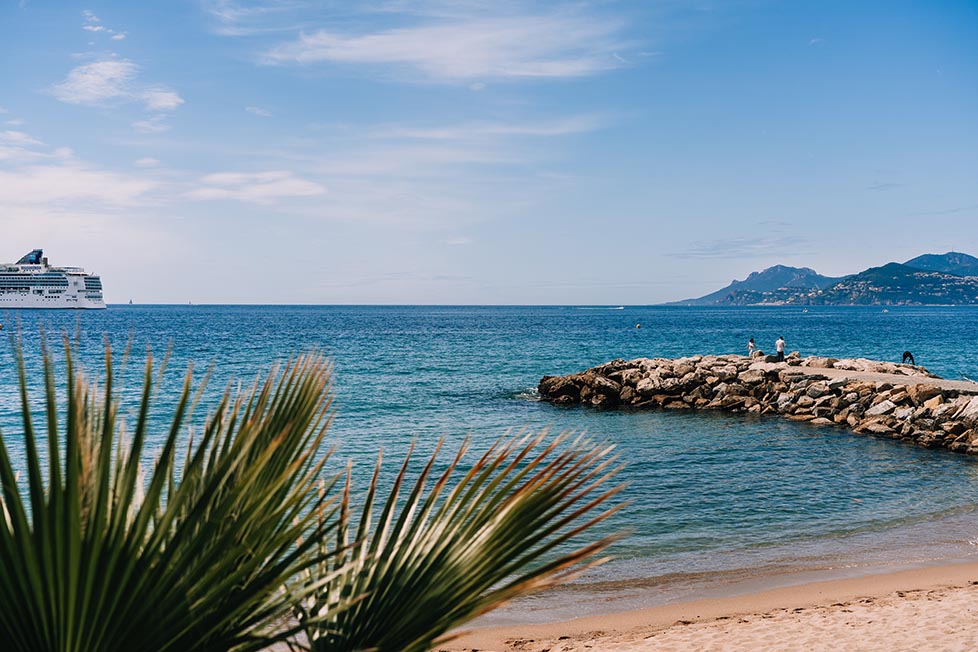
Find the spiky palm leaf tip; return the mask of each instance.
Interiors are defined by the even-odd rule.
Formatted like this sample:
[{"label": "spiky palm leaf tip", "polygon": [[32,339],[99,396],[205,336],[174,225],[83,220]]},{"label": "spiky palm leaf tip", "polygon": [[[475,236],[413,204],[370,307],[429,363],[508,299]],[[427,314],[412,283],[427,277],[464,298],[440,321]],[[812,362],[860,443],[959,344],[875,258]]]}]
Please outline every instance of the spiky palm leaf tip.
[{"label": "spiky palm leaf tip", "polygon": [[[410,487],[406,483],[410,454],[404,462],[394,484],[383,503],[378,505],[379,459],[351,537],[351,480],[348,472],[335,549],[348,551],[312,569],[306,577],[323,588],[300,605],[297,613],[306,631],[303,645],[316,652],[351,652],[359,649],[380,652],[423,652],[449,640],[456,628],[514,598],[566,581],[587,567],[605,561],[595,557],[619,536],[615,534],[575,544],[578,536],[624,506],[612,500],[623,487],[610,484],[620,468],[611,447],[567,435],[550,438],[542,433],[500,440],[472,464],[463,464],[468,447],[465,443],[440,474],[434,472],[439,454],[437,449]],[[352,600],[352,606],[338,611],[335,606]]]},{"label": "spiky palm leaf tip", "polygon": [[[45,429],[35,428],[21,348],[15,343],[22,407],[25,478],[13,466],[6,436],[0,433],[0,639],[4,652],[239,651],[258,650],[294,634],[299,625],[281,619],[302,587],[283,588],[323,556],[319,544],[335,526],[326,492],[319,492],[320,472],[326,457],[318,453],[330,418],[330,366],[321,356],[302,356],[235,397],[227,390],[195,443],[188,444],[185,455],[177,454],[193,399],[189,370],[165,432],[152,432],[153,363],[147,359],[141,400],[131,437],[124,436],[113,386],[112,355],[106,345],[104,391],[81,374],[66,340],[64,406],[59,405],[54,361],[43,351]],[[155,462],[144,466],[150,445],[161,446]]]}]

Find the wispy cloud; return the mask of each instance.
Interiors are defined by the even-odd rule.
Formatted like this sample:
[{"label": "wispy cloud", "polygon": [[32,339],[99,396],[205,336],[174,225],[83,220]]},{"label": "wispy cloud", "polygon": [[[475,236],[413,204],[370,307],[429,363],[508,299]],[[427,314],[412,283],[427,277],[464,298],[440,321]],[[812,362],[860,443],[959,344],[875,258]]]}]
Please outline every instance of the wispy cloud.
[{"label": "wispy cloud", "polygon": [[158,133],[169,129],[166,119],[168,114],[184,103],[184,99],[175,91],[164,86],[145,83],[139,79],[140,67],[132,61],[112,58],[80,65],[70,71],[65,80],[50,87],[50,93],[59,100],[68,104],[103,107],[135,103],[141,104],[143,109],[151,114],[147,118],[132,122],[133,129],[141,133]]},{"label": "wispy cloud", "polygon": [[175,91],[164,87],[142,83],[137,79],[140,69],[138,65],[125,59],[107,59],[81,65],[70,71],[64,81],[51,87],[51,94],[64,103],[93,106],[104,106],[117,103],[134,102],[142,103],[147,110],[154,111],[173,110],[185,102]]},{"label": "wispy cloud", "polygon": [[272,117],[272,112],[266,109],[260,107],[254,106],[248,106],[244,108],[248,112],[260,117]]},{"label": "wispy cloud", "polygon": [[82,65],[71,70],[64,81],[51,87],[52,94],[60,101],[71,104],[92,105],[102,105],[112,101],[132,101],[133,97],[132,85],[138,71],[138,66],[131,62],[123,60],[105,60]]},{"label": "wispy cloud", "polygon": [[169,130],[170,126],[166,121],[167,116],[163,115],[155,115],[146,119],[133,122],[132,126],[135,131],[145,134],[150,134],[161,133]]},{"label": "wispy cloud", "polygon": [[332,63],[336,64],[394,66],[413,70],[427,80],[469,82],[474,79],[563,78],[580,77],[620,67],[623,61],[615,53],[629,47],[621,35],[623,26],[618,20],[568,13],[548,15],[525,15],[428,21],[424,24],[364,33],[354,33],[323,29],[301,34],[297,39],[266,51],[260,60],[269,65]]},{"label": "wispy cloud", "polygon": [[708,259],[732,259],[766,257],[773,255],[789,256],[797,254],[807,243],[807,239],[799,236],[783,235],[771,235],[773,236],[742,237],[708,240],[693,242],[686,251],[670,254],[674,257]]},{"label": "wispy cloud", "polygon": [[0,142],[5,142],[16,146],[41,145],[42,143],[29,135],[23,132],[11,130],[8,130],[0,132]]},{"label": "wispy cloud", "polygon": [[968,205],[960,206],[949,208],[913,212],[908,215],[917,216],[936,216],[953,214],[967,212],[978,212],[978,204],[972,204]]},{"label": "wispy cloud", "polygon": [[49,148],[36,138],[21,132],[0,132],[0,174],[0,211],[9,212],[18,207],[31,206],[53,209],[76,202],[90,203],[105,207],[131,206],[158,186],[157,182],[152,179],[119,173],[80,161],[71,150],[64,148]]},{"label": "wispy cloud", "polygon": [[186,194],[188,198],[199,200],[231,200],[261,204],[269,204],[282,199],[316,196],[326,192],[326,188],[318,183],[299,177],[289,171],[266,171],[257,173],[228,172],[209,174],[200,179],[200,186]]},{"label": "wispy cloud", "polygon": [[118,41],[126,38],[126,33],[114,30],[104,25],[97,15],[93,12],[89,10],[82,11],[83,20],[82,29],[94,33],[104,33],[112,39]]},{"label": "wispy cloud", "polygon": [[467,140],[498,137],[523,136],[538,137],[549,137],[591,132],[606,126],[608,121],[600,116],[589,114],[554,119],[544,122],[531,123],[509,122],[482,122],[433,127],[423,127],[399,125],[390,125],[377,128],[369,135],[374,138],[432,140]]},{"label": "wispy cloud", "polygon": [[8,162],[21,163],[42,159],[44,155],[40,149],[42,142],[23,132],[11,130],[0,131],[0,163]]},{"label": "wispy cloud", "polygon": [[160,87],[147,87],[139,91],[139,99],[144,103],[147,110],[156,111],[172,111],[185,102],[175,91]]},{"label": "wispy cloud", "polygon": [[880,181],[879,182],[875,182],[866,187],[867,190],[876,191],[883,191],[890,190],[895,188],[902,187],[904,184],[898,182]]},{"label": "wispy cloud", "polygon": [[298,0],[202,0],[202,7],[216,22],[217,26],[215,31],[219,34],[227,36],[246,36],[292,30],[297,28],[293,13],[307,9],[309,4]]}]

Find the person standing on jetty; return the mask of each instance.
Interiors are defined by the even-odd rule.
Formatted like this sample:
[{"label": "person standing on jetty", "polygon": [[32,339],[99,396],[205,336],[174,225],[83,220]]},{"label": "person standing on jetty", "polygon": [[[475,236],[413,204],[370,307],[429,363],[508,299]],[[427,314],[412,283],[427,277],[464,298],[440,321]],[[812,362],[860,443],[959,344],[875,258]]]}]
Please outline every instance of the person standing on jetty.
[{"label": "person standing on jetty", "polygon": [[785,358],[784,354],[785,346],[785,341],[781,335],[777,340],[775,345],[777,356],[777,362],[784,362]]},{"label": "person standing on jetty", "polygon": [[750,338],[747,345],[748,353],[749,358],[753,357],[754,352],[756,348],[754,338]]}]

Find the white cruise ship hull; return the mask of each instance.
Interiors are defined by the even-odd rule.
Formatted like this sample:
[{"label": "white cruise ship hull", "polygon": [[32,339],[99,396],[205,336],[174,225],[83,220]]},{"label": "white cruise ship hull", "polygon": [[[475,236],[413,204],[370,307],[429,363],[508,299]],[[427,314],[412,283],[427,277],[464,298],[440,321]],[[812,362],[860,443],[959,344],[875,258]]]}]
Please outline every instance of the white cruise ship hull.
[{"label": "white cruise ship hull", "polygon": [[77,295],[38,295],[7,292],[0,292],[0,310],[5,309],[103,309],[107,307],[101,297],[95,299]]},{"label": "white cruise ship hull", "polygon": [[0,309],[105,309],[100,276],[84,272],[83,268],[50,266],[41,249],[35,249],[23,257],[16,263],[0,265]]}]

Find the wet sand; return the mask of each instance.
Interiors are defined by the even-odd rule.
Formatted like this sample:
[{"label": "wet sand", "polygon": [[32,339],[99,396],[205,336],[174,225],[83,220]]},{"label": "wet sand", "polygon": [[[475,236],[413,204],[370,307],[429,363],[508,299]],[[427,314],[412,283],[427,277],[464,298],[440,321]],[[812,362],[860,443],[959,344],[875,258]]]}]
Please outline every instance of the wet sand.
[{"label": "wet sand", "polygon": [[696,601],[548,624],[498,627],[474,630],[446,645],[442,649],[520,652],[594,652],[739,651],[820,652],[972,651],[978,649],[978,562],[931,567],[774,589],[748,595]]}]

